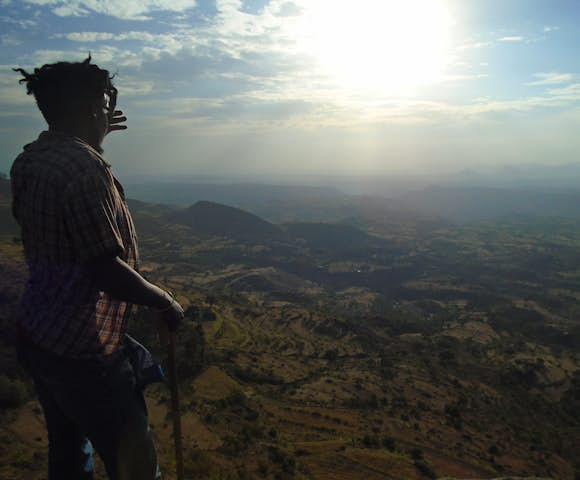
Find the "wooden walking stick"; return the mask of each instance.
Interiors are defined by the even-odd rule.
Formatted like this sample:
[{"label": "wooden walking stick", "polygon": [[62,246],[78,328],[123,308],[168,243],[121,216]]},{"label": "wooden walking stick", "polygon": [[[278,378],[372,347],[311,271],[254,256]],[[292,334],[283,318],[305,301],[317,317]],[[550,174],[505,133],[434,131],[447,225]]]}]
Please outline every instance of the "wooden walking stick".
[{"label": "wooden walking stick", "polygon": [[175,331],[169,331],[168,354],[168,365],[171,394],[171,399],[173,422],[173,431],[175,451],[176,466],[177,480],[184,480],[183,452],[182,447],[181,421],[179,396],[176,367],[175,344]]}]

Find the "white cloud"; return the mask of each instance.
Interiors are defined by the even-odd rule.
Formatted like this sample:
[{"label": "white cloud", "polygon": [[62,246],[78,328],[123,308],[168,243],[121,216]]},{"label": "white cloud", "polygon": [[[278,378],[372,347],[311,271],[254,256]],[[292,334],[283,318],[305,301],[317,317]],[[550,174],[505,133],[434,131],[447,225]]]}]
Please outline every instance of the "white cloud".
[{"label": "white cloud", "polygon": [[115,38],[115,34],[104,32],[74,32],[66,34],[58,34],[53,37],[58,38],[66,38],[69,40],[79,42],[85,42],[83,43],[102,41],[110,40]]},{"label": "white cloud", "polygon": [[[17,84],[22,77],[19,73],[12,71],[13,66],[5,65],[0,65],[0,104],[4,106],[16,107],[21,106],[34,104],[34,99],[26,94],[26,86]],[[4,108],[4,114],[13,115],[14,113],[9,112]]]},{"label": "white cloud", "polygon": [[79,17],[88,15],[91,11],[78,4],[66,4],[53,8],[52,12],[56,15],[62,17],[67,17],[72,16]]},{"label": "white cloud", "polygon": [[561,28],[557,26],[544,26],[543,31],[545,33],[547,33],[559,30]]},{"label": "white cloud", "polygon": [[0,85],[13,85],[11,86],[17,85],[18,81],[21,77],[19,73],[13,71],[14,66],[10,65],[0,65]]},{"label": "white cloud", "polygon": [[[146,47],[136,51],[128,50],[104,45],[91,49],[91,55],[94,63],[114,71],[119,67],[139,67],[145,62],[158,60],[165,50],[160,49]],[[33,52],[31,62],[33,66],[36,66],[57,61],[70,61],[75,62],[84,60],[87,56],[87,52],[83,47],[76,50],[53,50],[49,49],[37,50]]]},{"label": "white cloud", "polygon": [[123,97],[128,96],[132,96],[147,95],[153,92],[155,87],[155,83],[153,81],[149,81],[131,78],[127,78],[120,76],[114,80],[114,83],[121,93]]},{"label": "white cloud", "polygon": [[558,99],[563,100],[570,102],[576,102],[580,101],[580,83],[575,83],[564,87],[552,89],[548,90],[548,94],[552,95],[553,97]]},{"label": "white cloud", "polygon": [[0,45],[7,47],[16,46],[23,44],[22,40],[14,35],[8,34],[3,34],[5,35],[0,35]]},{"label": "white cloud", "polygon": [[277,85],[273,82],[267,87],[224,97],[202,98],[176,98],[167,103],[154,101],[149,107],[158,112],[164,126],[170,125],[185,135],[190,129],[199,132],[249,131],[254,130],[282,131],[288,127],[308,130],[329,127],[352,129],[364,129],[382,125],[409,126],[443,124],[461,126],[467,121],[476,122],[501,118],[506,115],[521,114],[531,115],[539,108],[576,108],[580,100],[580,84],[571,85],[565,88],[551,90],[542,95],[510,100],[498,100],[487,97],[481,97],[466,103],[404,99],[369,99],[344,92],[312,89],[307,85]]},{"label": "white cloud", "polygon": [[554,85],[566,83],[571,82],[575,75],[568,73],[548,72],[546,73],[537,73],[533,75],[537,80],[527,83],[527,85],[535,86],[550,85]]},{"label": "white cloud", "polygon": [[27,29],[35,26],[39,23],[37,21],[30,19],[18,19],[11,16],[4,15],[0,15],[0,22],[18,26],[23,29]]},{"label": "white cloud", "polygon": [[522,36],[506,36],[498,39],[498,41],[503,42],[521,42],[525,40],[526,39]]},{"label": "white cloud", "polygon": [[49,6],[55,15],[64,16],[84,16],[90,14],[91,12],[128,20],[148,20],[150,14],[157,11],[164,11],[182,13],[195,7],[197,2],[194,0],[67,0],[22,0],[27,3],[42,6]]},{"label": "white cloud", "polygon": [[[578,91],[572,88],[546,91],[542,95],[508,101],[486,99],[460,104],[404,100],[393,101],[389,92],[381,92],[372,98],[365,92],[355,92],[336,86],[339,82],[320,74],[315,62],[298,49],[295,25],[298,20],[296,14],[308,0],[273,0],[254,15],[243,11],[241,0],[216,0],[217,14],[205,20],[201,25],[181,27],[162,35],[139,30],[121,33],[82,31],[53,35],[77,43],[71,51],[41,50],[34,52],[34,66],[63,59],[77,61],[86,58],[89,43],[94,62],[113,71],[122,67],[116,81],[123,95],[138,96],[133,103],[144,107],[145,103],[156,99],[162,87],[172,92],[171,97],[180,97],[170,102],[160,100],[157,107],[150,105],[153,111],[167,113],[163,122],[219,129],[222,124],[233,129],[267,125],[271,128],[289,126],[369,126],[374,122],[407,125],[480,118],[493,113],[525,112],[542,107],[564,107],[577,100]],[[572,79],[571,74],[550,72],[535,74],[532,85],[559,85]],[[499,37],[497,33],[486,37],[495,41],[465,43],[456,50],[482,48],[498,42],[520,42],[526,39],[522,36]],[[106,1],[87,0],[67,3],[74,6],[104,13],[122,0]],[[442,76],[441,82],[465,81],[484,76],[475,69],[464,74],[454,71]],[[169,0],[143,1],[139,14],[134,7],[132,15],[143,15],[169,4]],[[65,6],[61,0],[25,0],[55,8]],[[186,2],[171,2],[175,11]],[[137,49],[124,42],[142,42]],[[139,68],[143,76],[135,74]]]},{"label": "white cloud", "polygon": [[115,34],[107,32],[88,32],[72,32],[65,34],[56,34],[52,38],[65,38],[71,41],[82,43],[89,43],[113,41],[117,42],[128,41],[139,41],[154,45],[155,49],[174,55],[182,48],[185,43],[191,43],[191,37],[189,33],[163,34],[154,34],[144,31],[132,31],[119,34]]},{"label": "white cloud", "polygon": [[492,45],[494,43],[487,41],[480,41],[476,42],[471,42],[460,45],[455,48],[460,51],[462,50],[477,49],[487,47]]}]

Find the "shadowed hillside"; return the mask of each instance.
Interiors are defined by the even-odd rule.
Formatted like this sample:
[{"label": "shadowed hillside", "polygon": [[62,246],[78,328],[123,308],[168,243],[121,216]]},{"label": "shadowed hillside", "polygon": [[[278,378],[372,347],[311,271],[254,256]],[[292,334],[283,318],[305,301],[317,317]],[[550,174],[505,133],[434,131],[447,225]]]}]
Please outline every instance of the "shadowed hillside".
[{"label": "shadowed hillside", "polygon": [[11,196],[10,183],[8,179],[0,175],[0,235],[12,235],[17,236],[19,231],[18,226],[12,215],[11,208]]},{"label": "shadowed hillside", "polygon": [[317,223],[290,223],[282,225],[288,236],[298,240],[302,240],[311,248],[334,250],[341,250],[358,249],[368,247],[382,243],[384,244],[383,240],[369,235],[357,228],[352,226],[341,224]]},{"label": "shadowed hillside", "polygon": [[192,231],[197,235],[218,236],[247,240],[256,239],[262,240],[264,239],[280,237],[282,233],[280,229],[272,224],[254,215],[237,208],[207,201],[200,201],[187,209],[168,215],[168,219],[180,224],[191,227]]},{"label": "shadowed hillside", "polygon": [[10,195],[10,182],[8,178],[3,175],[0,174],[0,199],[9,197]]}]

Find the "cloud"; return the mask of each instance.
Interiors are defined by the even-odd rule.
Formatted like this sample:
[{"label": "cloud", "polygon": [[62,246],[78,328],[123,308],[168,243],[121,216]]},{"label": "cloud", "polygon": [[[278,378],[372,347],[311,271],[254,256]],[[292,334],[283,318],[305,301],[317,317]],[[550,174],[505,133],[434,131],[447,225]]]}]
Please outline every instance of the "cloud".
[{"label": "cloud", "polygon": [[545,33],[547,33],[559,30],[561,28],[557,26],[544,26],[543,31]]},{"label": "cloud", "polygon": [[537,73],[532,75],[538,79],[525,85],[535,86],[550,85],[554,85],[566,83],[570,82],[574,77],[574,75],[569,73],[550,72],[546,73]]},{"label": "cloud", "polygon": [[480,41],[476,42],[470,42],[460,45],[455,48],[459,51],[463,50],[476,49],[487,47],[493,45],[493,42],[487,41]]},{"label": "cloud", "polygon": [[161,11],[182,13],[194,8],[197,4],[196,0],[22,0],[27,3],[40,6],[48,6],[55,15],[66,17],[67,16],[86,16],[92,13],[101,14],[127,20],[147,20],[151,18],[150,14]]},{"label": "cloud", "polygon": [[[272,0],[259,10],[249,14],[240,0],[215,0],[216,13],[195,24],[182,25],[164,33],[152,33],[145,28],[117,33],[102,31],[79,31],[54,34],[53,38],[68,39],[70,50],[43,49],[33,52],[34,66],[63,59],[79,61],[85,58],[89,48],[96,63],[119,73],[116,82],[123,96],[128,95],[127,104],[146,116],[149,107],[168,124],[182,125],[185,133],[189,127],[213,129],[246,129],[298,127],[311,128],[331,126],[346,127],[370,126],[374,123],[412,125],[480,118],[493,113],[526,112],[536,108],[564,107],[575,101],[576,90],[549,90],[541,95],[507,101],[488,99],[464,103],[393,100],[392,91],[378,91],[376,95],[341,87],[336,79],[322,74],[313,57],[300,48],[298,29],[301,12],[309,0]],[[66,2],[72,8],[85,9],[89,12],[105,13],[122,0]],[[571,74],[549,72],[536,74],[530,85],[560,85],[573,79]],[[465,72],[455,70],[442,75],[441,82],[467,81],[485,76],[475,69]],[[139,2],[140,10],[130,1],[133,16],[145,15],[170,4],[169,0]],[[507,36],[493,41],[467,43],[456,50],[479,49],[500,42],[522,42],[523,36]],[[32,3],[48,5],[51,9],[66,6],[61,0],[24,0]],[[172,11],[196,2],[172,1]],[[464,69],[469,65],[456,61],[457,67]],[[497,34],[488,34],[485,40],[496,39]],[[138,47],[128,42],[138,42]]]},{"label": "cloud", "polygon": [[117,34],[106,32],[94,32],[88,31],[86,32],[72,32],[65,34],[56,34],[51,38],[65,38],[71,41],[81,43],[111,42],[138,41],[148,44],[158,51],[174,55],[186,44],[191,42],[191,35],[186,33],[166,34],[154,34],[144,31],[133,31]]},{"label": "cloud", "polygon": [[115,79],[114,83],[121,93],[123,97],[128,96],[133,96],[146,95],[151,94],[154,90],[155,86],[155,82],[147,80],[142,80],[130,77],[119,76]]},{"label": "cloud", "polygon": [[507,36],[496,39],[500,42],[521,42],[525,40],[525,37],[521,36]]},{"label": "cloud", "polygon": [[[91,54],[94,63],[114,71],[120,67],[135,68],[140,68],[143,63],[157,60],[164,54],[164,50],[159,48],[145,47],[137,51],[122,49],[106,45],[102,45],[91,49]],[[34,51],[30,62],[34,67],[41,65],[58,61],[67,61],[76,62],[84,60],[87,56],[87,50],[83,48],[79,48],[74,50],[64,50],[42,49]]]},{"label": "cloud", "polygon": [[90,14],[90,10],[79,4],[66,4],[53,8],[52,12],[56,15],[62,17],[66,17],[73,16],[77,17],[86,16]]},{"label": "cloud", "polygon": [[11,65],[0,65],[0,104],[6,107],[10,107],[15,108],[13,112],[5,108],[4,108],[0,114],[3,116],[12,116],[16,114],[22,114],[17,107],[29,106],[34,104],[34,99],[26,94],[26,88],[18,83],[21,77],[21,75],[12,70],[13,66]]},{"label": "cloud", "polygon": [[12,25],[16,25],[22,29],[28,29],[37,26],[38,22],[35,20],[30,19],[14,18],[12,16],[4,15],[0,15],[0,22]]},{"label": "cloud", "polygon": [[2,34],[4,35],[0,35],[0,45],[7,47],[17,46],[23,44],[22,40],[14,35],[10,34]]},{"label": "cloud", "polygon": [[115,34],[104,32],[73,32],[66,34],[58,34],[53,36],[53,38],[65,38],[72,41],[79,42],[85,42],[83,43],[102,41],[111,40],[115,38]]},{"label": "cloud", "polygon": [[576,83],[560,88],[550,89],[547,93],[555,98],[566,101],[571,102],[576,102],[580,101],[580,83]]},{"label": "cloud", "polygon": [[227,96],[175,98],[168,102],[153,100],[146,105],[145,110],[156,111],[157,125],[169,128],[177,134],[187,135],[190,131],[212,134],[231,132],[283,131],[287,129],[315,130],[328,127],[361,131],[383,125],[397,125],[403,127],[440,124],[461,126],[466,122],[493,121],[514,115],[529,114],[540,108],[576,108],[580,99],[580,83],[565,88],[551,90],[542,95],[506,101],[482,97],[466,103],[405,99],[372,99],[324,90],[314,91],[305,86],[296,85],[293,89],[275,88],[250,90]]}]

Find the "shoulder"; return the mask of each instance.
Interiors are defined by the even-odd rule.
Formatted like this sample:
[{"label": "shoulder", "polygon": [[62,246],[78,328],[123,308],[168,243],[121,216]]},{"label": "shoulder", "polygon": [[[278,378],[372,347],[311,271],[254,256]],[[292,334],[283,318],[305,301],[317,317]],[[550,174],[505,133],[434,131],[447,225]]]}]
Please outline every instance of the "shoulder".
[{"label": "shoulder", "polygon": [[77,183],[83,183],[88,178],[107,176],[108,165],[97,152],[81,140],[73,137],[44,132],[37,140],[25,146],[23,152],[16,158],[11,169],[11,178],[14,183],[41,182],[64,191]]}]

